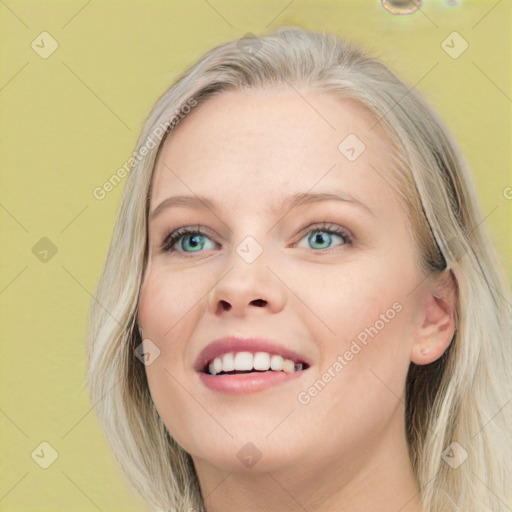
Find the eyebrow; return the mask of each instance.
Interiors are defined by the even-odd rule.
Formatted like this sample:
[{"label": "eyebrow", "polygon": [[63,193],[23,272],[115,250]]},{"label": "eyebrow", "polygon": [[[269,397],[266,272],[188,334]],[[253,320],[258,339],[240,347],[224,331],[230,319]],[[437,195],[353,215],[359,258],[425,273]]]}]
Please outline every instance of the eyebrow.
[{"label": "eyebrow", "polygon": [[[358,199],[345,193],[328,193],[324,192],[316,193],[295,193],[282,200],[278,201],[278,206],[270,210],[271,213],[276,214],[282,213],[284,210],[289,211],[294,208],[307,204],[331,200],[351,203],[360,207],[373,216],[376,216],[375,212],[367,205]],[[148,215],[150,221],[159,215],[164,210],[176,207],[186,207],[194,209],[216,211],[217,207],[216,203],[207,197],[195,195],[195,196],[180,195],[166,198]]]}]

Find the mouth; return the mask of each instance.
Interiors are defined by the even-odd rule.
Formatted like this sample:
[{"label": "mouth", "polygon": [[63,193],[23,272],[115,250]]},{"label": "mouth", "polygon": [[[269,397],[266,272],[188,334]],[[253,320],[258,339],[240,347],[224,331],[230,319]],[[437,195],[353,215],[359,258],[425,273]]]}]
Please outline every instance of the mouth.
[{"label": "mouth", "polygon": [[299,360],[288,359],[278,354],[274,354],[266,352],[255,352],[242,351],[238,352],[228,352],[217,356],[209,360],[204,366],[200,372],[211,376],[238,375],[255,375],[265,373],[292,373],[304,371],[309,367],[305,361]]},{"label": "mouth", "polygon": [[311,367],[306,355],[266,338],[252,338],[236,336],[229,336],[213,341],[200,352],[195,361],[194,368],[202,384],[212,391],[230,394],[244,394],[258,392],[299,378]]}]

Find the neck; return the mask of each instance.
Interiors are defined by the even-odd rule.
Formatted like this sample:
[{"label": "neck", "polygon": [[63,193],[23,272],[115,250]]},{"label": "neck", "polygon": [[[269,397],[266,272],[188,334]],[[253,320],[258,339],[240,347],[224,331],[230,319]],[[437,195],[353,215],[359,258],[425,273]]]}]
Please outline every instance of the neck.
[{"label": "neck", "polygon": [[277,469],[267,468],[256,470],[257,465],[247,472],[237,472],[220,470],[204,459],[193,458],[207,512],[258,512],[272,510],[291,512],[308,510],[318,512],[422,512],[419,489],[410,463],[404,429],[403,414],[396,414],[384,433],[360,447],[340,455],[326,456],[309,466],[300,461]]}]

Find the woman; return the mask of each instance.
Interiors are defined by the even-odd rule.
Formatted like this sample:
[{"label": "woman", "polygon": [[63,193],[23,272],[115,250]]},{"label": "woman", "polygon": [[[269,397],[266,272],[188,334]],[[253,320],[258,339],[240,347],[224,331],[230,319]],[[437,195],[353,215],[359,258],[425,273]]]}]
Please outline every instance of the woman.
[{"label": "woman", "polygon": [[470,173],[446,127],[425,101],[378,61],[333,36],[288,27],[269,35],[231,42],[209,51],[160,98],[142,129],[105,266],[90,310],[88,388],[112,448],[132,484],[150,504],[165,510],[218,512],[265,510],[446,512],[450,510],[493,511],[510,509],[510,429],[501,410],[511,398],[510,292],[482,219]]}]

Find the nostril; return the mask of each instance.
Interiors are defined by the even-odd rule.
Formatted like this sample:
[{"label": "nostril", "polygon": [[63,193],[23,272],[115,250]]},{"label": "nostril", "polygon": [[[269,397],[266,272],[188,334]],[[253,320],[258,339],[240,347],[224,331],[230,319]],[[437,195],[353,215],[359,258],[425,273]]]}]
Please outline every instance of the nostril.
[{"label": "nostril", "polygon": [[231,305],[227,302],[225,300],[221,300],[220,303],[220,309],[225,311],[229,311],[231,309]]},{"label": "nostril", "polygon": [[267,301],[262,299],[257,299],[251,302],[254,303],[252,304],[259,306],[265,306],[267,303]]}]

